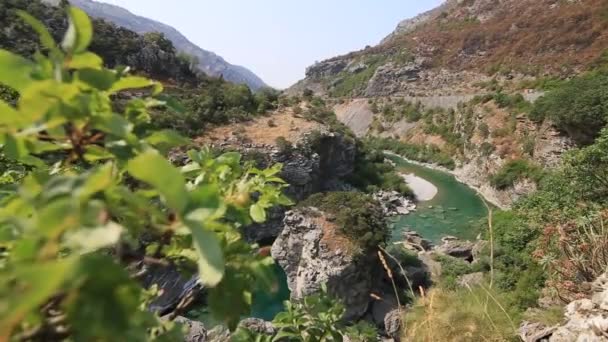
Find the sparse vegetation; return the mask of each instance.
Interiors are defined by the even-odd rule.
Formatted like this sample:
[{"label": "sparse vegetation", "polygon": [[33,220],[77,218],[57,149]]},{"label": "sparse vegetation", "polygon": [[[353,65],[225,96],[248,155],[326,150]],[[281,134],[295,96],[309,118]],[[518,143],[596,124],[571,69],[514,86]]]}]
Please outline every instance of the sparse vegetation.
[{"label": "sparse vegetation", "polygon": [[313,195],[304,201],[298,204],[298,207],[304,208],[309,207],[315,207],[335,217],[333,221],[337,226],[340,232],[358,245],[361,251],[367,251],[375,248],[379,245],[385,244],[390,234],[387,223],[380,205],[367,195],[362,193],[354,192],[331,192],[329,193],[321,193]]},{"label": "sparse vegetation", "polygon": [[369,146],[380,151],[391,151],[408,159],[421,162],[435,164],[451,169],[455,169],[455,162],[451,157],[437,147],[432,145],[419,145],[406,143],[401,141],[389,138],[383,138],[371,137],[366,139]]},{"label": "sparse vegetation", "polygon": [[541,167],[535,165],[528,160],[520,159],[517,159],[506,162],[499,171],[490,177],[490,183],[498,189],[503,190],[512,187],[518,181],[524,179],[528,179],[538,183],[542,178],[544,174]]}]

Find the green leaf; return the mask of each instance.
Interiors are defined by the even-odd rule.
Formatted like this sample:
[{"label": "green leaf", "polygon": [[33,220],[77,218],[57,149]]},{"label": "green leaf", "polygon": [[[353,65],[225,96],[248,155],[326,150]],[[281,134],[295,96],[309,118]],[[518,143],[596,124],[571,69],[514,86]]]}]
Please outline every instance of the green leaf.
[{"label": "green leaf", "polygon": [[159,83],[148,79],[143,77],[133,76],[125,77],[119,79],[111,88],[109,93],[114,93],[129,89],[137,89],[151,87],[155,87],[155,94],[162,91],[162,85]]},{"label": "green leaf", "polygon": [[70,6],[68,9],[69,21],[69,26],[62,43],[62,46],[65,51],[73,53],[78,53],[86,51],[92,39],[93,33],[93,29],[92,24],[86,12],[74,6]]},{"label": "green leaf", "polygon": [[3,150],[7,157],[14,160],[19,160],[29,154],[24,137],[18,137],[11,135],[7,135],[4,140],[4,146]]},{"label": "green leaf", "polygon": [[114,85],[116,81],[116,74],[109,70],[98,70],[91,68],[84,68],[79,70],[77,74],[78,79],[95,88],[99,90],[106,91],[110,89]]},{"label": "green leaf", "polygon": [[43,46],[52,51],[57,50],[57,44],[50,33],[42,22],[37,19],[26,12],[18,9],[17,13],[21,19],[31,26],[38,35],[42,46]]},{"label": "green leaf", "polygon": [[169,207],[181,214],[187,205],[188,197],[185,186],[185,180],[181,172],[160,155],[154,151],[150,151],[142,154],[129,162],[127,168],[128,172],[134,177],[153,186],[161,193]]},{"label": "green leaf", "polygon": [[156,131],[149,136],[145,138],[145,141],[155,147],[165,152],[172,148],[189,144],[190,140],[182,136],[178,133],[172,130],[162,130],[160,131]]},{"label": "green leaf", "polygon": [[33,72],[35,65],[30,61],[5,50],[0,49],[0,64],[2,67],[2,71],[0,74],[0,83],[8,86],[18,91],[21,91],[31,83],[31,73]]},{"label": "green leaf", "polygon": [[[0,306],[0,331],[3,334],[12,330],[27,314],[36,309],[50,298],[59,289],[71,272],[76,263],[74,258],[48,262],[41,262],[34,264],[24,264],[15,268],[15,278],[18,285],[18,296],[14,298],[5,298],[10,302],[5,306]],[[4,288],[4,282],[13,279],[12,277],[6,277],[0,280],[0,287]]]},{"label": "green leaf", "polygon": [[89,174],[83,186],[79,189],[77,194],[80,200],[84,201],[88,199],[95,194],[104,190],[110,187],[113,183],[113,167],[111,163],[109,163]]},{"label": "green leaf", "polygon": [[262,223],[266,221],[266,212],[264,208],[259,204],[256,203],[250,207],[250,214],[253,220],[258,223]]},{"label": "green leaf", "polygon": [[109,152],[103,148],[97,145],[91,145],[86,147],[84,157],[86,161],[93,162],[103,160],[112,159],[113,155]]},{"label": "green leaf", "polygon": [[18,106],[21,116],[21,125],[30,125],[43,118],[44,115],[48,113],[50,109],[57,105],[61,101],[68,101],[81,92],[77,85],[73,84],[60,83],[53,80],[39,81],[34,83],[23,91],[19,100]]},{"label": "green leaf", "polygon": [[72,69],[82,69],[86,68],[95,69],[101,69],[103,65],[103,61],[101,57],[91,52],[86,52],[72,56],[68,63],[68,67]]},{"label": "green leaf", "polygon": [[0,100],[0,126],[4,125],[9,126],[13,125],[14,123],[19,121],[20,116],[16,109],[14,108],[8,104]]},{"label": "green leaf", "polygon": [[81,229],[69,235],[66,239],[67,246],[77,251],[81,254],[84,254],[92,252],[108,247],[112,246],[119,242],[121,235],[123,231],[123,227],[113,222],[107,223],[107,225],[90,229]]},{"label": "green leaf", "polygon": [[127,120],[123,117],[117,114],[109,114],[111,115],[94,116],[92,122],[92,127],[121,138],[125,138],[132,132],[133,128],[133,124]]},{"label": "green leaf", "polygon": [[202,226],[197,223],[191,221],[186,223],[191,230],[193,243],[194,247],[198,254],[198,268],[201,282],[207,286],[214,287],[218,285],[224,276],[225,269],[223,253],[218,239],[214,233],[206,230]]}]

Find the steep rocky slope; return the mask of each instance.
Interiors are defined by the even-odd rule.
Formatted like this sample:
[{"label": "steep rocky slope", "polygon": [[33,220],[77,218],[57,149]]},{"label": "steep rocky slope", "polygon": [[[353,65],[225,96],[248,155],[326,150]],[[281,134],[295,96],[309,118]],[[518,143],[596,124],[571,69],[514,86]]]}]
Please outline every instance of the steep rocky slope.
[{"label": "steep rocky slope", "polygon": [[334,108],[339,119],[361,137],[374,136],[397,139],[406,144],[436,148],[451,156],[456,166],[454,173],[462,181],[480,190],[489,200],[502,207],[508,207],[514,200],[534,189],[534,183],[524,179],[508,189],[496,189],[490,182],[490,177],[510,162],[523,159],[541,167],[555,167],[559,162],[561,154],[572,146],[572,142],[549,123],[535,123],[525,115],[533,102],[543,95],[543,86],[546,82],[576,76],[603,63],[608,42],[608,2],[597,0],[558,1],[554,0],[448,0],[435,9],[399,23],[398,27],[378,45],[318,63],[307,69],[305,78],[288,90],[295,95],[309,89],[318,95],[336,99]]},{"label": "steep rocky slope", "polygon": [[607,26],[608,5],[602,0],[578,0],[568,1],[546,0],[449,0],[438,8],[413,19],[402,22],[395,31],[379,45],[317,63],[307,69],[306,78],[295,86],[294,90],[309,88],[319,93],[335,96],[446,95],[476,92],[480,89],[475,84],[497,75],[509,78],[529,76],[533,77],[550,75],[569,76],[591,67],[601,58],[608,41]]},{"label": "steep rocky slope", "polygon": [[[109,4],[88,0],[70,0],[71,3],[81,8],[93,17],[100,18],[126,28],[140,34],[152,32],[159,32],[164,34],[174,45],[178,51],[187,54],[196,58],[198,62],[198,68],[210,76],[216,77],[223,76],[224,79],[235,83],[240,83],[247,84],[253,91],[267,86],[259,77],[249,70],[241,66],[230,64],[221,57],[212,52],[202,49],[193,43],[173,27],[153,20],[136,15],[120,7]],[[60,0],[44,0],[45,2],[53,4],[58,4]]]}]

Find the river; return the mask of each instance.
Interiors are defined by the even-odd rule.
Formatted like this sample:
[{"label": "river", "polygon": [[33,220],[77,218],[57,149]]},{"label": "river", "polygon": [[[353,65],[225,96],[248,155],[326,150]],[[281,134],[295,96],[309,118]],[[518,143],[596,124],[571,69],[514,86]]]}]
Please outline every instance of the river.
[{"label": "river", "polygon": [[408,162],[402,158],[391,155],[387,157],[396,163],[399,172],[407,174],[411,173],[432,183],[438,190],[437,195],[429,201],[419,202],[417,211],[413,212],[408,215],[397,218],[393,223],[393,240],[397,241],[401,239],[403,231],[408,229],[416,231],[424,237],[436,243],[444,236],[449,235],[463,239],[474,240],[479,233],[474,224],[487,215],[487,211],[481,198],[477,195],[476,191],[457,181],[453,175],[445,172],[436,170]]},{"label": "river", "polygon": [[[455,179],[451,174],[410,163],[397,156],[386,156],[395,162],[399,171],[406,174],[413,174],[430,182],[437,187],[438,191],[435,197],[429,201],[418,203],[418,210],[407,215],[399,217],[392,222],[393,236],[393,241],[399,241],[402,236],[402,232],[407,229],[415,230],[426,238],[437,244],[443,236],[450,235],[463,239],[474,240],[479,233],[475,228],[475,223],[487,215],[486,209],[482,201],[475,191]],[[276,285],[272,292],[260,291],[253,295],[252,317],[260,318],[271,321],[277,313],[283,311],[283,301],[288,300],[290,293],[288,288],[285,274],[279,266],[275,264]]]}]

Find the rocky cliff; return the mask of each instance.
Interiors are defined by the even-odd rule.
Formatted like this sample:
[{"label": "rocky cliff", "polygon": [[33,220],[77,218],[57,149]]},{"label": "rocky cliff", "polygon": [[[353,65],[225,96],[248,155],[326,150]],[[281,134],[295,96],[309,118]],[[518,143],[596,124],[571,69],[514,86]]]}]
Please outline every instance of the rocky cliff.
[{"label": "rocky cliff", "polygon": [[[164,34],[174,45],[178,51],[187,54],[196,58],[198,62],[197,67],[206,74],[213,77],[218,77],[222,76],[225,80],[236,83],[247,84],[253,91],[267,86],[259,77],[249,70],[241,66],[230,64],[221,57],[212,52],[202,49],[192,42],[173,27],[153,20],[136,15],[120,7],[113,5],[90,0],[69,0],[72,4],[81,8],[87,12],[92,17],[103,19],[140,34],[152,32],[159,32]],[[57,6],[60,0],[42,0]]]},{"label": "rocky cliff", "polygon": [[539,342],[543,341],[554,342],[565,342],[576,341],[595,342],[606,341],[608,338],[608,274],[604,274],[591,284],[592,292],[590,298],[585,298],[574,301],[567,305],[565,309],[564,323],[554,326],[547,326],[543,324],[535,322],[524,322],[520,329],[520,336],[523,341],[528,342]]},{"label": "rocky cliff", "polygon": [[395,139],[407,144],[436,148],[453,158],[457,167],[452,172],[463,182],[479,190],[488,200],[504,208],[536,188],[532,179],[518,179],[511,187],[496,189],[489,179],[514,160],[523,160],[541,168],[552,168],[558,165],[562,154],[573,146],[573,142],[547,122],[540,124],[529,120],[525,113],[532,108],[530,104],[543,95],[542,88],[534,89],[545,80],[571,77],[594,67],[603,59],[602,54],[608,43],[608,23],[600,14],[608,10],[608,3],[597,0],[558,1],[554,0],[448,0],[437,8],[400,23],[395,31],[378,45],[320,62],[307,68],[306,77],[288,91],[296,94],[308,89],[321,96],[334,100],[337,117],[359,136],[377,136]]}]

